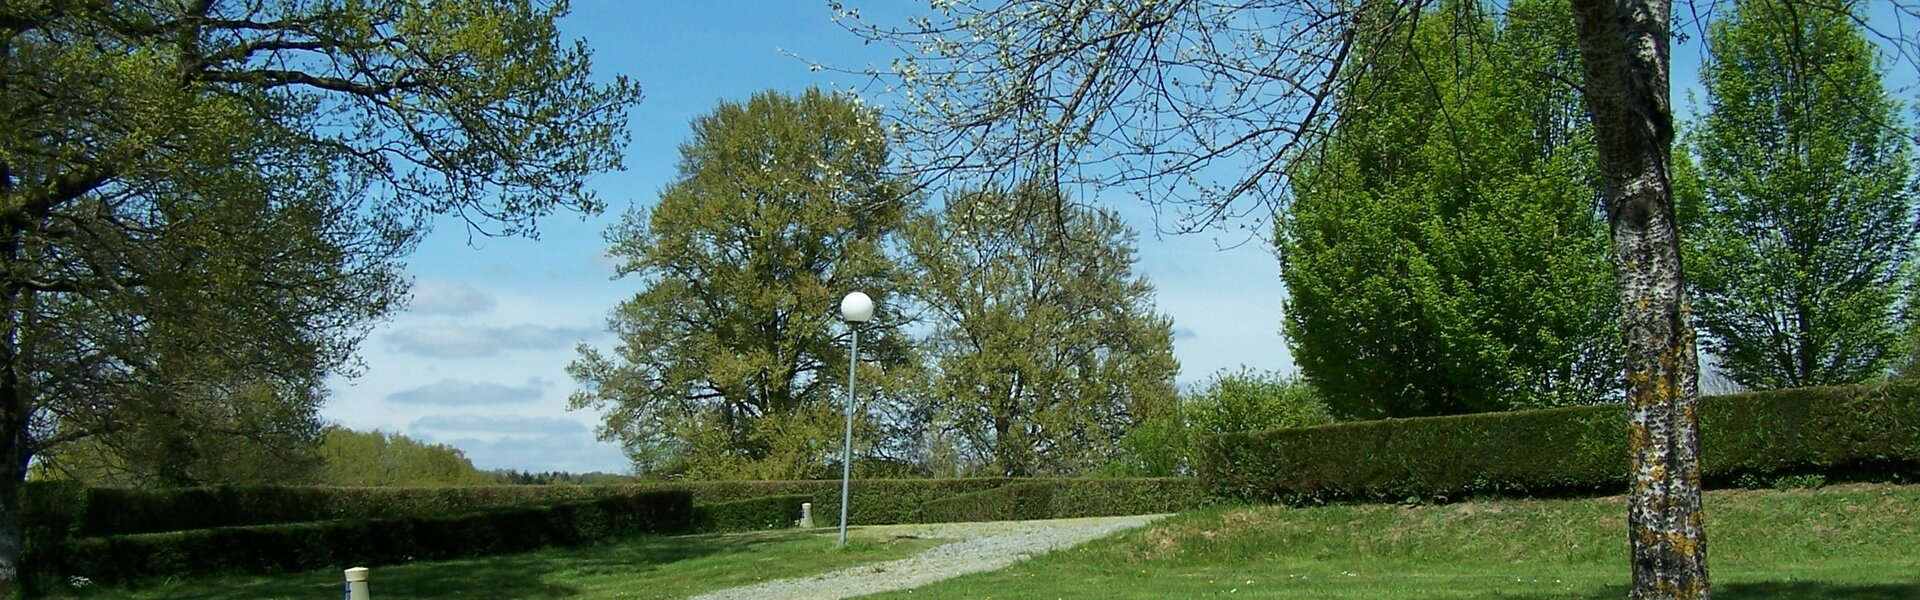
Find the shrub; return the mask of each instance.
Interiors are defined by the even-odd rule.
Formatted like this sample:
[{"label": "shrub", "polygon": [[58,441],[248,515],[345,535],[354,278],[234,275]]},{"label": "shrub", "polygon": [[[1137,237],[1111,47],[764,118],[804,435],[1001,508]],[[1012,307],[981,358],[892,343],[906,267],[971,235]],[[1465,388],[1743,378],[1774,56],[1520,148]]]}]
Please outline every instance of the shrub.
[{"label": "shrub", "polygon": [[1272,372],[1243,368],[1239,371],[1215,373],[1202,390],[1188,399],[1183,408],[1190,426],[1199,436],[1218,435],[1228,433],[1314,426],[1335,422],[1325,400],[1306,381]]},{"label": "shrub", "polygon": [[35,572],[84,577],[104,584],[152,577],[215,573],[268,573],[350,565],[368,566],[426,560],[483,556],[524,551],[550,546],[567,546],[636,533],[684,532],[692,523],[691,495],[685,492],[659,491],[567,502],[493,509],[460,515],[326,521],[72,539],[61,544],[42,560],[51,563]]},{"label": "shrub", "polygon": [[1196,480],[1180,478],[1139,478],[1135,479],[1075,479],[1039,480],[1014,483],[994,489],[954,496],[929,503],[925,508],[925,519],[931,522],[1022,520],[1169,513],[1196,507],[1203,503],[1203,496]]},{"label": "shrub", "polygon": [[791,528],[801,516],[801,504],[811,501],[807,495],[782,495],[709,504],[694,505],[692,530],[698,532],[728,532]]},{"label": "shrub", "polygon": [[1202,388],[1185,396],[1179,409],[1172,414],[1144,421],[1128,431],[1119,442],[1119,456],[1095,472],[1097,476],[1109,478],[1159,477],[1191,475],[1195,468],[1195,439],[1231,433],[1312,426],[1335,422],[1326,402],[1307,382],[1272,372],[1243,368],[1237,371],[1221,371],[1211,376]]},{"label": "shrub", "polygon": [[[1308,503],[1338,500],[1443,500],[1472,494],[1533,495],[1612,493],[1625,488],[1629,472],[1624,406],[1612,405],[1363,422],[1218,436],[1202,439],[1199,463],[1203,484],[1210,495],[1232,499]],[[1896,477],[1911,473],[1920,462],[1920,383],[1897,383],[1872,386],[1799,389],[1705,398],[1701,404],[1703,474],[1708,485],[1718,487],[1794,474],[1816,474],[1841,479]]]}]

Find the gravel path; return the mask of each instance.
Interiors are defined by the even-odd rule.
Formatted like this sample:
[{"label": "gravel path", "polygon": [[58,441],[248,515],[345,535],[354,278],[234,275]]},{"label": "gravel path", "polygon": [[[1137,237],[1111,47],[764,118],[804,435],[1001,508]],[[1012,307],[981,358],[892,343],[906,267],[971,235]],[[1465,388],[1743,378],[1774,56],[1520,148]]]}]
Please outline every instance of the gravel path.
[{"label": "gravel path", "polygon": [[692,600],[740,600],[774,598],[801,600],[833,600],[914,588],[966,574],[1001,569],[1033,556],[1070,547],[1121,531],[1139,527],[1167,515],[975,523],[953,523],[859,527],[869,535],[922,537],[960,540],[926,550],[909,558],[857,566],[815,576],[771,581],[697,596]]}]

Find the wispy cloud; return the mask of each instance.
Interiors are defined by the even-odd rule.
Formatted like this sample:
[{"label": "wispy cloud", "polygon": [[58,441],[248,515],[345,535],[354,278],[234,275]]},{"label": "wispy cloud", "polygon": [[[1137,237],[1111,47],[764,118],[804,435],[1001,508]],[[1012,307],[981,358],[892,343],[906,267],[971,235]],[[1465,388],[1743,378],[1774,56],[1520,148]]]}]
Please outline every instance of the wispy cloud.
[{"label": "wispy cloud", "polygon": [[427,357],[454,358],[490,356],[513,350],[548,350],[564,348],[598,335],[598,330],[581,327],[552,327],[524,324],[505,328],[474,326],[431,326],[400,329],[388,335],[387,339],[400,351]]},{"label": "wispy cloud", "polygon": [[424,280],[416,283],[413,287],[409,310],[415,313],[462,316],[477,314],[493,308],[497,302],[492,296],[465,283],[430,280]]},{"label": "wispy cloud", "polygon": [[1173,329],[1172,333],[1175,340],[1182,341],[1198,340],[1199,336],[1194,330],[1182,327],[1178,327]]},{"label": "wispy cloud", "polygon": [[573,420],[550,417],[533,417],[506,415],[486,415],[460,414],[456,415],[430,415],[416,420],[407,428],[411,430],[428,430],[442,433],[577,437],[586,440],[592,440],[591,430],[585,425]]},{"label": "wispy cloud", "polygon": [[538,379],[529,380],[526,385],[515,387],[501,384],[450,379],[445,379],[435,383],[416,387],[389,394],[387,401],[401,404],[461,406],[513,404],[534,402],[541,398],[545,382]]}]

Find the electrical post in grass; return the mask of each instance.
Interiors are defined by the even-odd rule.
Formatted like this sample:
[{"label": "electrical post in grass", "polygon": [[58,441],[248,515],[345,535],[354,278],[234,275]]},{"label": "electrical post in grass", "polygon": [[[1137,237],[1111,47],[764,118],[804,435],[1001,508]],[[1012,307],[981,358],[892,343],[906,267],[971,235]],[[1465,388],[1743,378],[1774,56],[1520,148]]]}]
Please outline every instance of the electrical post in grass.
[{"label": "electrical post in grass", "polygon": [[851,439],[854,414],[855,388],[855,370],[858,360],[858,326],[871,318],[875,308],[873,301],[864,293],[856,291],[844,297],[840,305],[841,316],[849,326],[851,341],[845,409],[846,425],[843,449],[843,472],[841,496],[838,546],[843,548],[846,544],[846,531],[850,492]]}]

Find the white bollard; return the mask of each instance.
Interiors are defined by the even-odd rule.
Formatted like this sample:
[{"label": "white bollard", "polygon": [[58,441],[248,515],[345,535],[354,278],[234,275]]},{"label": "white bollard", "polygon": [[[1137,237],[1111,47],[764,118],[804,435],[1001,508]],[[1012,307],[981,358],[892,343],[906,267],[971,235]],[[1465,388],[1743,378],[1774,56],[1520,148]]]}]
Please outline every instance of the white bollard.
[{"label": "white bollard", "polygon": [[802,515],[799,524],[799,528],[810,528],[814,527],[810,501],[801,504],[801,509]]},{"label": "white bollard", "polygon": [[345,600],[371,600],[368,581],[369,571],[366,567],[356,567],[345,570]]}]

